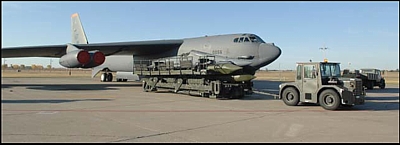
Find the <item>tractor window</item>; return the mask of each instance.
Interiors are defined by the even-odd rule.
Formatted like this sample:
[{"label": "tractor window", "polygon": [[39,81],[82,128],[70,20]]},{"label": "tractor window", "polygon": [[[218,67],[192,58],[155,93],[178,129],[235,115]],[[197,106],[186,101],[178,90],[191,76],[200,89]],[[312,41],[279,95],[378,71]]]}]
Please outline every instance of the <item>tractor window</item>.
[{"label": "tractor window", "polygon": [[320,69],[321,77],[338,77],[342,76],[340,74],[340,67],[339,63],[322,63]]},{"label": "tractor window", "polygon": [[304,78],[316,78],[316,72],[315,65],[304,65]]},{"label": "tractor window", "polygon": [[301,65],[298,65],[297,68],[297,78],[296,76],[297,80],[301,80],[301,73],[302,75],[301,71],[302,73],[301,68],[302,68]]}]

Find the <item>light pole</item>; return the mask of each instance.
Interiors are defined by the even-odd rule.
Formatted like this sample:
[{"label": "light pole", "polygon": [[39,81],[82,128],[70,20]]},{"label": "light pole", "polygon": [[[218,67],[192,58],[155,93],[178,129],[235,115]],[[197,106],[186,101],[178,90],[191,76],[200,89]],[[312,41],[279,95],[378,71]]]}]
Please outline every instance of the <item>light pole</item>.
[{"label": "light pole", "polygon": [[6,59],[4,57],[3,61],[3,65],[1,66],[5,65],[5,68],[3,69],[3,73],[5,70],[6,68],[7,70],[7,65],[4,64],[6,64]]},{"label": "light pole", "polygon": [[280,68],[280,62],[279,64],[279,72],[278,70],[279,74],[279,79],[281,82],[281,74],[282,72]]},{"label": "light pole", "polygon": [[351,62],[348,62],[349,70],[351,70]]},{"label": "light pole", "polygon": [[326,57],[326,53],[324,52],[329,48],[325,47],[325,44],[324,47],[318,48],[323,51],[324,62],[325,61],[327,61]]}]

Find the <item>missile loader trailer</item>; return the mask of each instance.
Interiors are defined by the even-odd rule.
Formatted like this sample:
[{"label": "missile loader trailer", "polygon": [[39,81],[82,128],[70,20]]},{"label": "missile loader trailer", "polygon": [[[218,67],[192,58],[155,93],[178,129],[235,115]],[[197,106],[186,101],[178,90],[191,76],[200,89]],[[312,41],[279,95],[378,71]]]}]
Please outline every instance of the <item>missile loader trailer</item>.
[{"label": "missile loader trailer", "polygon": [[252,84],[251,80],[256,77],[253,75],[243,73],[243,68],[228,62],[222,63],[216,63],[214,56],[198,56],[196,57],[184,55],[180,55],[180,56],[165,58],[154,60],[134,60],[134,73],[139,75],[141,78],[143,90],[146,92],[151,92],[156,91],[159,89],[166,89],[176,93],[181,92],[187,93],[190,95],[199,95],[203,97],[215,98],[219,99],[226,98],[232,99],[233,98],[240,98],[247,94],[252,94]]},{"label": "missile loader trailer", "polygon": [[284,83],[279,86],[279,98],[283,100],[286,105],[293,106],[297,105],[300,102],[311,103],[315,103],[321,105],[324,109],[329,110],[337,110],[340,106],[347,107],[351,107],[355,105],[359,105],[364,104],[366,92],[362,84],[362,80],[357,78],[345,78],[340,75],[340,67],[339,63],[329,62],[305,62],[303,63],[297,63],[297,71],[296,75],[295,82],[289,83]]}]

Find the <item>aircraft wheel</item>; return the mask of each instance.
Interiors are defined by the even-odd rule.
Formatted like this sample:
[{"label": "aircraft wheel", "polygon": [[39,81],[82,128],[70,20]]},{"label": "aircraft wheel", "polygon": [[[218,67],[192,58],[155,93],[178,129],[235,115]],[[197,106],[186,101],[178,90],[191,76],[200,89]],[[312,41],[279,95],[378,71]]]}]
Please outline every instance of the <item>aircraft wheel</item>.
[{"label": "aircraft wheel", "polygon": [[127,79],[122,79],[123,82],[127,82]]},{"label": "aircraft wheel", "polygon": [[107,74],[106,73],[102,73],[100,80],[102,82],[106,82]]},{"label": "aircraft wheel", "polygon": [[292,87],[290,87],[283,90],[282,96],[283,94],[282,98],[284,103],[289,106],[296,106],[299,102],[299,95],[297,91]]},{"label": "aircraft wheel", "polygon": [[207,93],[201,92],[200,95],[202,97],[208,97]]},{"label": "aircraft wheel", "polygon": [[144,81],[142,83],[142,88],[144,92],[148,92],[147,89],[147,83],[148,82]]},{"label": "aircraft wheel", "polygon": [[146,92],[156,91],[155,90],[154,88],[151,88],[153,87],[146,82],[143,82],[142,87],[143,87],[143,91]]},{"label": "aircraft wheel", "polygon": [[112,73],[107,73],[107,82],[112,82],[113,77]]},{"label": "aircraft wheel", "polygon": [[147,82],[144,81],[142,85],[143,90],[144,92],[148,92],[148,87]]},{"label": "aircraft wheel", "polygon": [[339,95],[333,90],[329,89],[322,92],[319,97],[319,103],[324,109],[329,110],[335,110],[339,107],[341,103],[340,104],[340,99]]}]

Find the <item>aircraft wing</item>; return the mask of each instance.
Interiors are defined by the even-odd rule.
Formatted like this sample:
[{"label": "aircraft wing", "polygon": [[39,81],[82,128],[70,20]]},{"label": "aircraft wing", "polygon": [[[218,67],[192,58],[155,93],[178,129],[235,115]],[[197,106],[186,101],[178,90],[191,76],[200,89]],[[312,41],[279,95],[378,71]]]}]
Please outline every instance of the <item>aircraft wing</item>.
[{"label": "aircraft wing", "polygon": [[[149,55],[161,53],[172,50],[176,49],[176,51],[183,42],[183,40],[154,40],[150,41],[145,41],[123,42],[104,43],[82,44],[71,44],[78,48],[90,51],[94,50],[98,50],[105,54],[106,56],[111,55],[118,53],[118,54],[137,55]],[[57,57],[59,58],[66,54],[67,43],[64,45],[28,46],[1,48],[1,58],[22,57]]]}]

